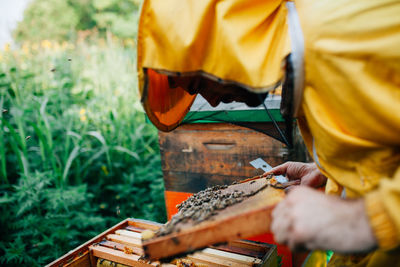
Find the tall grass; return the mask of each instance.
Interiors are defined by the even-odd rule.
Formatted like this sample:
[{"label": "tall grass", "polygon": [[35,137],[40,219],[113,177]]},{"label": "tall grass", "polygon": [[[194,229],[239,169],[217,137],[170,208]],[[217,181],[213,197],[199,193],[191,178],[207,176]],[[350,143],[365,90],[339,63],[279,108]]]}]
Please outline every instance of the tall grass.
[{"label": "tall grass", "polygon": [[143,218],[163,222],[165,218],[162,177],[156,130],[145,122],[137,91],[134,46],[110,38],[106,40],[95,40],[73,44],[56,44],[45,41],[39,44],[26,44],[16,50],[7,49],[0,52],[0,213],[0,262],[4,265],[22,264],[41,265],[54,259],[113,224],[127,217]]}]

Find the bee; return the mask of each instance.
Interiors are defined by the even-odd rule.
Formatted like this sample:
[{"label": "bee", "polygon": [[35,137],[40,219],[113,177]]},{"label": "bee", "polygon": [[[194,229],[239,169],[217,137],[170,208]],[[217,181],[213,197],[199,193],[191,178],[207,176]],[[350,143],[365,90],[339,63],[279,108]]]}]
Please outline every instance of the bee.
[{"label": "bee", "polygon": [[132,248],[125,246],[124,247],[124,253],[127,254],[133,254],[133,252]]},{"label": "bee", "polygon": [[121,211],[120,212],[120,208],[118,205],[116,208],[116,212],[117,216],[119,216]]}]

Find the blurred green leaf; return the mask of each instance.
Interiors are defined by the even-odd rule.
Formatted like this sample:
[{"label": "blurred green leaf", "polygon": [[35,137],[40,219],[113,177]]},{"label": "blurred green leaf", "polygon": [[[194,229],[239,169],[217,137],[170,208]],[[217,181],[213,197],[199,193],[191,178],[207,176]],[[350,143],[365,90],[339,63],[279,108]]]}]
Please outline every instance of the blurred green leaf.
[{"label": "blurred green leaf", "polygon": [[38,42],[44,40],[54,40],[61,41],[70,39],[72,37],[76,37],[76,31],[81,30],[100,30],[100,34],[104,34],[109,29],[115,36],[126,38],[134,38],[136,34],[137,17],[140,1],[124,0],[71,0],[67,1],[61,0],[32,0],[24,13],[24,17],[22,21],[18,23],[17,29],[13,32],[17,41],[31,41]]},{"label": "blurred green leaf", "polygon": [[93,2],[93,6],[98,10],[104,10],[111,7],[116,3],[119,1],[115,0],[94,0]]},{"label": "blurred green leaf", "polygon": [[96,131],[90,131],[86,134],[94,137],[104,146],[107,146],[106,142],[104,138],[101,133],[100,133]]},{"label": "blurred green leaf", "polygon": [[118,146],[114,146],[116,147],[113,147],[114,150],[122,152],[127,154],[131,156],[137,160],[141,160],[140,159],[137,153],[130,150],[124,147]]},{"label": "blurred green leaf", "polygon": [[78,146],[76,146],[71,152],[69,156],[65,165],[64,171],[63,172],[62,181],[65,182],[68,176],[70,168],[74,159],[79,155],[79,151],[80,147]]}]

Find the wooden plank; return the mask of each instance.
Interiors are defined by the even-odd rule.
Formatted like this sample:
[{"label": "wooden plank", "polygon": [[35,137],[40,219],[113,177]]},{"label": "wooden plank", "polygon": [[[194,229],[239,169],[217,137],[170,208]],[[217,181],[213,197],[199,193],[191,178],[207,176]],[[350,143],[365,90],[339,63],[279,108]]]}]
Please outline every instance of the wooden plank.
[{"label": "wooden plank", "polygon": [[237,247],[244,248],[242,249],[247,249],[255,251],[257,251],[264,254],[270,250],[271,246],[271,245],[268,244],[255,241],[245,240],[235,240],[228,242],[228,246]]},{"label": "wooden plank", "polygon": [[150,221],[138,219],[134,219],[136,220],[128,220],[128,224],[131,226],[139,228],[153,230],[153,231],[157,231],[162,225],[162,224]]},{"label": "wooden plank", "polygon": [[[245,150],[241,153],[227,154],[220,152],[196,151],[196,153],[183,153],[180,151],[164,151],[162,155],[163,157],[163,162],[162,171],[168,171],[202,173],[217,175],[252,177],[261,174],[262,170],[256,169],[248,163],[256,158],[261,157],[272,166],[276,166],[287,161],[284,157],[274,154],[273,147],[261,153],[254,152],[250,153]],[[258,146],[255,144],[249,144],[249,145]],[[262,140],[257,141],[262,143]]]},{"label": "wooden plank", "polygon": [[[235,131],[252,132],[256,132],[248,127],[244,127],[237,125],[229,123],[196,123],[194,124],[187,124],[179,126],[179,127],[172,132],[185,131],[189,132],[194,131],[202,131],[207,130],[219,132]],[[253,123],[250,125],[253,125],[257,127],[266,131],[267,131],[276,127],[271,123]],[[279,126],[284,126],[284,123],[278,123]],[[260,133],[260,134],[265,135],[264,133]]]},{"label": "wooden plank", "polygon": [[[143,243],[143,247],[146,254],[152,259],[157,259],[166,257],[198,248],[204,247],[211,244],[220,243],[239,238],[244,238],[268,232],[270,221],[270,215],[275,204],[283,198],[284,194],[283,190],[274,189],[269,187],[248,198],[241,202],[226,208],[208,220],[196,224],[193,222],[180,223],[180,231],[165,236],[154,238]],[[233,185],[225,189],[231,192],[238,189],[252,191],[256,188],[259,188],[268,181],[265,179],[260,179],[246,183]]]},{"label": "wooden plank", "polygon": [[[103,264],[100,266],[107,266],[111,267],[120,266],[126,266],[128,265],[117,263],[116,265],[116,262],[104,259],[102,259],[99,261]],[[160,263],[158,266],[163,267],[176,267],[176,265],[170,264],[167,263],[167,264]],[[97,265],[94,267],[98,267]]]},{"label": "wooden plank", "polygon": [[[286,154],[286,147],[279,142],[261,133],[245,128],[229,125],[231,127],[225,128],[219,128],[187,129],[179,128],[172,132],[167,133],[161,132],[159,135],[160,149],[167,151],[174,151],[189,154],[196,154],[200,152],[213,152],[221,154],[242,154],[240,153],[250,154],[257,153],[263,155],[267,153],[264,151],[270,151],[276,156],[280,155],[282,156]],[[264,143],[258,143],[261,139]]]},{"label": "wooden plank", "polygon": [[125,229],[131,231],[140,233],[144,231],[145,230],[147,229],[136,227],[135,227],[128,225],[130,226],[125,227]]},{"label": "wooden plank", "polygon": [[75,259],[71,262],[63,266],[68,267],[89,267],[91,266],[90,257],[88,251],[84,253],[85,254]]},{"label": "wooden plank", "polygon": [[227,244],[223,244],[221,245],[215,246],[211,246],[209,247],[214,248],[223,251],[234,253],[241,255],[251,256],[252,257],[261,259],[265,254],[265,252],[261,252],[239,247],[231,246]]},{"label": "wooden plank", "polygon": [[137,247],[124,244],[119,243],[112,241],[106,240],[108,241],[102,241],[99,245],[110,248],[115,249],[122,251],[124,251],[124,248],[127,247],[132,250],[134,254],[136,254],[140,256],[144,255],[144,252],[142,248]]},{"label": "wooden plank", "polygon": [[235,262],[248,265],[255,264],[260,264],[261,260],[257,258],[233,253],[219,250],[210,248],[206,248],[201,251],[201,253],[207,255],[217,257],[217,258],[228,259]]},{"label": "wooden plank", "polygon": [[128,265],[123,264],[115,262],[105,259],[95,258],[98,259],[97,262],[97,263],[96,267],[127,267]]},{"label": "wooden plank", "polygon": [[214,246],[209,246],[212,248],[225,251],[243,255],[251,256],[257,258],[262,258],[266,254],[272,249],[274,245],[247,240],[234,240],[225,244],[221,244]]},{"label": "wooden plank", "polygon": [[125,245],[127,244],[123,244],[116,242],[108,240],[101,241],[98,245],[110,248],[117,250],[123,251],[125,246],[132,248],[140,249],[141,248]]},{"label": "wooden plank", "polygon": [[134,238],[141,240],[142,235],[140,234],[142,233],[133,232],[126,230],[124,230],[120,229],[115,232],[116,234],[129,237]]},{"label": "wooden plank", "polygon": [[157,264],[158,263],[154,263],[150,264],[141,262],[138,261],[140,257],[140,256],[133,254],[127,254],[121,251],[116,250],[100,246],[91,246],[90,249],[94,256],[98,258],[104,259],[123,264],[131,266],[144,267],[156,266]]},{"label": "wooden plank", "polygon": [[90,261],[90,266],[93,267],[97,267],[97,258],[91,253],[89,253]]},{"label": "wooden plank", "polygon": [[123,244],[130,245],[128,246],[140,247],[138,248],[142,247],[142,243],[141,240],[135,239],[137,238],[132,238],[115,234],[109,234],[108,236],[107,234],[107,239],[109,239],[109,240]]},{"label": "wooden plank", "polygon": [[219,266],[234,267],[251,266],[246,264],[245,265],[226,259],[222,259],[208,255],[203,254],[199,252],[197,253],[191,254],[186,257],[198,265],[198,263],[205,264],[211,266]]}]

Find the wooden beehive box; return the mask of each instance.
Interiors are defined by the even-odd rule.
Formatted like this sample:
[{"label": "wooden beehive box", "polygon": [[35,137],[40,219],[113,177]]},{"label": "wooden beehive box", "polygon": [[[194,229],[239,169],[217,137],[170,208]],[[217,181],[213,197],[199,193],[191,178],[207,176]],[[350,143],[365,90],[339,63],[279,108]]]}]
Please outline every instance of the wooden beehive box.
[{"label": "wooden beehive box", "polygon": [[230,184],[235,181],[262,174],[262,170],[257,170],[248,163],[257,158],[262,158],[273,166],[279,165],[287,160],[289,151],[282,143],[256,131],[246,128],[229,124],[215,123],[213,124],[197,124],[183,125],[169,133],[159,132],[159,138],[160,148],[162,159],[162,167],[164,174],[166,191],[185,192],[194,193],[209,187],[216,185]]},{"label": "wooden beehive box", "polygon": [[[272,166],[276,166],[289,160],[296,161],[308,161],[308,155],[297,128],[293,132],[293,148],[289,148],[279,141],[263,133],[267,133],[275,137],[279,135],[273,123],[268,117],[265,110],[261,109],[253,111],[228,106],[222,110],[217,108],[209,111],[203,103],[199,103],[195,108],[196,101],[181,126],[169,133],[159,132],[159,140],[165,188],[165,199],[168,217],[169,219],[178,212],[176,205],[185,200],[193,194],[212,186],[219,185],[224,185],[258,175],[263,174],[262,170],[253,168],[249,162],[260,157]],[[267,107],[281,129],[285,129],[285,123],[279,112],[280,101],[276,97],[267,103]],[[292,267],[292,254],[287,247],[278,244],[278,253],[282,258],[283,267]],[[254,237],[255,240],[270,243],[274,241],[271,233],[265,235]]]},{"label": "wooden beehive box", "polygon": [[112,266],[180,266],[180,260],[190,262],[196,266],[200,266],[204,267],[209,266],[277,266],[277,257],[276,246],[257,242],[242,240],[233,241],[219,246],[211,246],[205,249],[170,263],[163,263],[156,261],[150,262],[142,259],[143,251],[141,243],[141,232],[147,229],[155,231],[162,225],[149,221],[134,219],[127,219],[109,229],[77,248],[66,254],[62,257],[47,265],[47,267],[79,267]]},{"label": "wooden beehive box", "polygon": [[[249,162],[257,158],[262,158],[273,167],[288,160],[291,152],[283,143],[267,135],[280,136],[263,107],[250,108],[241,103],[221,104],[217,107],[212,107],[202,98],[198,96],[184,120],[182,125],[170,133],[159,132],[159,141],[166,192],[180,192],[195,193],[206,188],[216,185],[230,184],[236,180],[241,180],[261,174],[263,172],[251,166]],[[285,130],[285,123],[279,112],[280,99],[272,99],[265,102],[270,110],[271,115],[281,128]],[[265,133],[261,133],[252,129],[257,129]],[[247,125],[243,127],[237,125]]]}]

